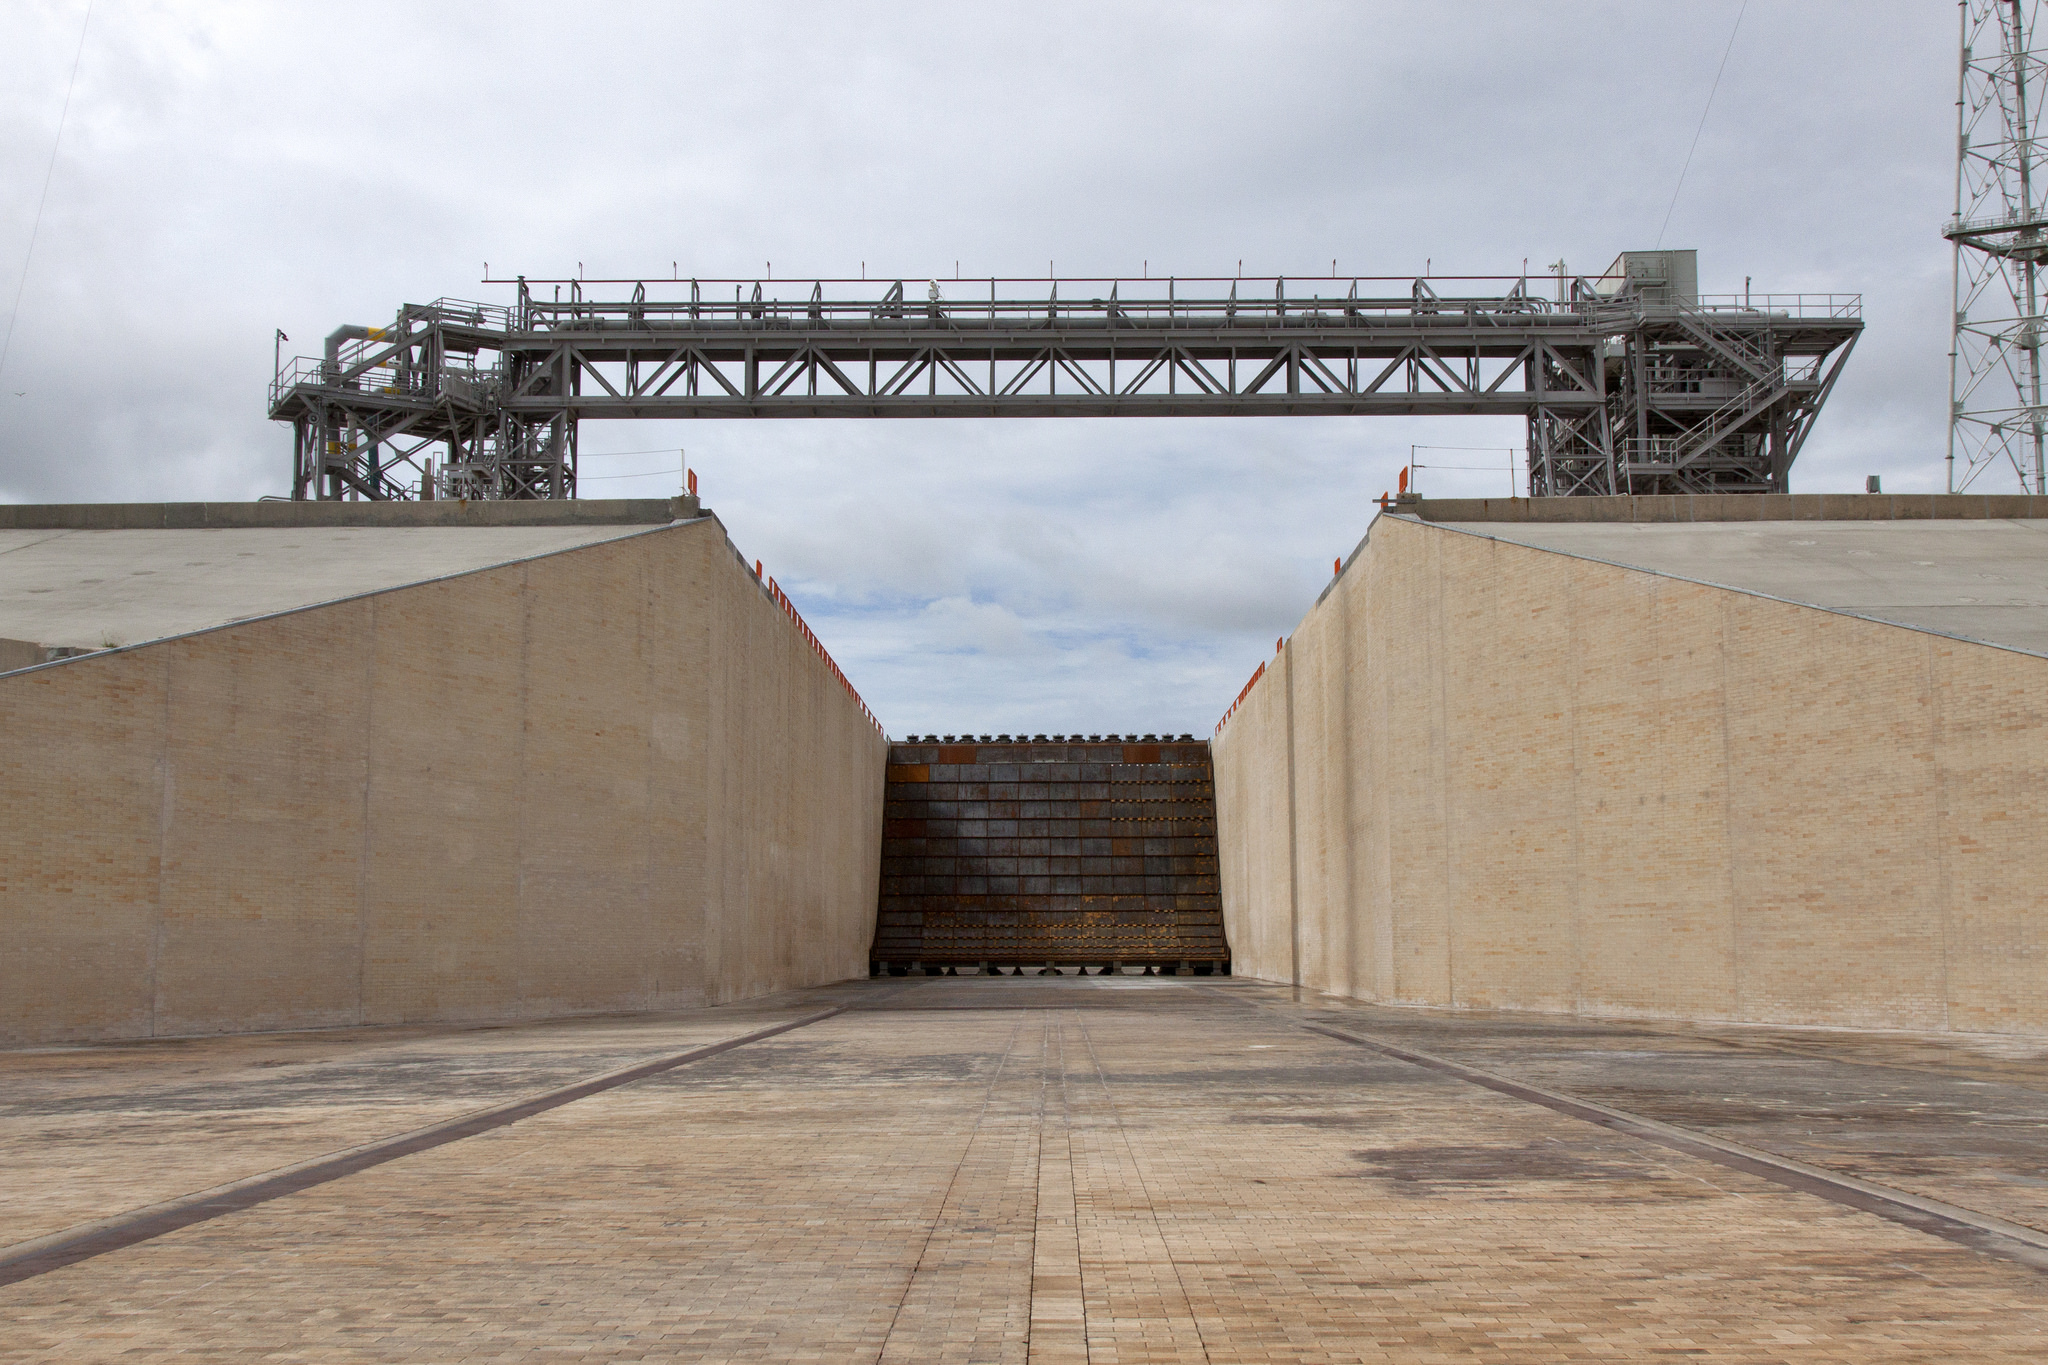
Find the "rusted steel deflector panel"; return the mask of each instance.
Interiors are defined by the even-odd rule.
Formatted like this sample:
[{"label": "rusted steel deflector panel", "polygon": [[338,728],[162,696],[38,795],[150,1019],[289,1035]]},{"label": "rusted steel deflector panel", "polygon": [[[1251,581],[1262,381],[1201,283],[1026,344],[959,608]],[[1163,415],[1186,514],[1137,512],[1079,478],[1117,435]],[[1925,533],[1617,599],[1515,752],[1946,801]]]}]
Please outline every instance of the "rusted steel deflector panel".
[{"label": "rusted steel deflector panel", "polygon": [[1191,740],[1092,742],[909,742],[891,746],[885,802],[881,894],[872,960],[893,963],[1225,963],[1231,955],[1222,930],[1213,775],[1207,743]]}]

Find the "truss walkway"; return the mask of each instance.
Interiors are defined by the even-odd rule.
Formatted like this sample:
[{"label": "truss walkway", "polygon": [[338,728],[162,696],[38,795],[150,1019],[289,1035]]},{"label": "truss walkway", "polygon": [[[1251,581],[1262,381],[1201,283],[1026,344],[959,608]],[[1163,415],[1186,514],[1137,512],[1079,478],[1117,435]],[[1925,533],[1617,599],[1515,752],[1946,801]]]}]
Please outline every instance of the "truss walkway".
[{"label": "truss walkway", "polygon": [[1623,262],[1691,253],[1631,253],[1605,276],[1561,283],[1553,300],[1520,278],[945,281],[518,281],[512,307],[444,300],[401,308],[391,326],[338,328],[320,358],[298,358],[278,373],[270,413],[295,431],[294,497],[574,497],[578,424],[585,419],[1402,415],[1519,417],[1526,420],[1532,495],[1785,490],[1787,472],[1862,326],[1858,296],[1701,296]]}]

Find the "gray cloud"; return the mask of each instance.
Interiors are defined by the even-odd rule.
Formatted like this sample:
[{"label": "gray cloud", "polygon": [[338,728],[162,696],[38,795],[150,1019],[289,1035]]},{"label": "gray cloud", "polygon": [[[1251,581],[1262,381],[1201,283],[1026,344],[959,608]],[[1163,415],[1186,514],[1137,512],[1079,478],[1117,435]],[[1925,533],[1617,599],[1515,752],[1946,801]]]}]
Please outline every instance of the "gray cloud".
[{"label": "gray cloud", "polygon": [[[249,497],[282,489],[290,442],[262,418],[274,326],[303,348],[341,321],[378,321],[408,299],[505,296],[479,273],[616,275],[837,275],[1035,274],[1260,273],[1514,272],[1563,258],[1582,271],[1655,239],[1737,5],[926,5],[272,6],[100,0],[0,395],[0,499]],[[1414,445],[1517,446],[1514,423],[1236,419],[1213,422],[703,423],[586,428],[587,474],[666,471],[590,482],[593,494],[668,492],[682,445],[744,553],[768,562],[893,730],[1205,729],[1350,550]],[[1699,247],[1705,288],[1863,293],[1870,328],[1794,476],[1800,490],[1940,487],[1949,253],[1936,232],[1952,195],[1954,19],[1941,5],[1839,2],[1749,7],[1665,243]],[[0,288],[12,295],[77,33],[78,6],[17,7],[0,67]],[[1489,452],[1431,451],[1421,478],[1431,493],[1506,492]]]}]

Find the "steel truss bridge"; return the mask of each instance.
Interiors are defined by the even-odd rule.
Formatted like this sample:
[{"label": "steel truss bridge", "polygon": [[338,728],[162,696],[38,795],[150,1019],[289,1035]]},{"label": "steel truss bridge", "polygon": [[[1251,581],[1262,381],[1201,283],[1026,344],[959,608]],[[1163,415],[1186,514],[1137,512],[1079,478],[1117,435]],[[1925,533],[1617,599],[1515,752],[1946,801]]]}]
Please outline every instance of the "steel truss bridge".
[{"label": "steel truss bridge", "polygon": [[401,307],[390,326],[338,328],[321,355],[282,365],[270,391],[270,416],[294,427],[293,498],[555,498],[576,496],[578,423],[586,418],[1055,417],[1365,414],[1511,416],[1525,418],[1531,495],[1785,491],[1789,470],[1862,327],[1859,295],[1698,296],[1690,291],[1691,253],[1627,253],[1605,276],[1530,283],[1526,278],[1344,278],[865,281],[518,281],[512,306],[445,300]]}]

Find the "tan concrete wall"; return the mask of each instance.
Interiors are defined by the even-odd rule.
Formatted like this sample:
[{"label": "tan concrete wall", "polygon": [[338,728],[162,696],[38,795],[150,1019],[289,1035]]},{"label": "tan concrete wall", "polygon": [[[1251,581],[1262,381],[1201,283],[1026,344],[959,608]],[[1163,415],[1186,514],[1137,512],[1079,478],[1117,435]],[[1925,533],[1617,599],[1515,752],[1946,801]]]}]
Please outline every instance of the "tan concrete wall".
[{"label": "tan concrete wall", "polygon": [[697,1005],[864,974],[877,890],[884,741],[707,519],[546,557],[0,678],[0,1043],[425,1020],[476,1020]]},{"label": "tan concrete wall", "polygon": [[2048,1034],[2048,660],[1384,517],[1364,550],[1309,615],[1215,742],[1226,916],[1237,972],[1369,1000],[1656,1017]]},{"label": "tan concrete wall", "polygon": [[1260,762],[1224,763],[1222,745],[1212,747],[1218,813],[1219,867],[1226,941],[1231,945],[1234,973],[1294,981],[1294,853],[1289,798],[1286,656],[1273,659],[1259,683],[1249,692],[1226,730],[1260,735]]}]

